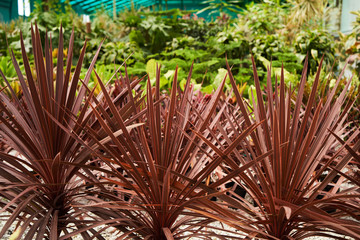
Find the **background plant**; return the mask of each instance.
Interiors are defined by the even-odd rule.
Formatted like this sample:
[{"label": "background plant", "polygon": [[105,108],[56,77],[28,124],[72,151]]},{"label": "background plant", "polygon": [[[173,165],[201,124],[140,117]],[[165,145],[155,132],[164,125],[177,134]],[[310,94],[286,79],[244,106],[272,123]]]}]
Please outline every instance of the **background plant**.
[{"label": "background plant", "polygon": [[[100,10],[94,14],[90,25],[82,22],[81,18],[67,5],[63,7],[57,5],[47,11],[39,4],[29,19],[6,25],[2,23],[0,33],[3,49],[1,54],[7,56],[5,34],[14,52],[17,59],[21,59],[19,40],[18,36],[21,29],[24,33],[24,41],[27,52],[31,51],[30,36],[26,34],[30,28],[30,22],[36,20],[40,29],[49,31],[55,38],[53,45],[57,44],[57,30],[61,20],[65,30],[74,27],[76,36],[74,43],[77,48],[81,48],[86,38],[90,39],[88,43],[84,63],[88,66],[101,41],[105,38],[104,47],[101,51],[102,58],[98,60],[98,65],[119,64],[133,54],[127,61],[128,73],[133,76],[146,73],[144,66],[152,59],[162,64],[162,72],[174,71],[177,64],[179,68],[179,82],[185,81],[192,62],[200,64],[195,64],[192,77],[195,84],[203,83],[203,92],[211,92],[215,86],[213,80],[221,68],[225,68],[224,58],[226,53],[229,62],[233,67],[233,72],[238,85],[253,86],[250,55],[254,54],[258,69],[258,73],[262,84],[266,84],[266,65],[263,60],[274,61],[274,65],[278,72],[283,62],[288,73],[292,75],[292,82],[296,84],[300,78],[301,66],[307,53],[311,53],[309,74],[314,74],[322,56],[325,52],[325,66],[328,71],[334,62],[336,51],[345,53],[344,48],[349,49],[342,44],[335,44],[335,39],[325,31],[322,16],[327,12],[325,8],[314,8],[323,13],[312,17],[303,9],[294,7],[299,3],[270,1],[263,3],[244,5],[240,3],[222,2],[223,6],[236,5],[239,11],[237,17],[228,15],[224,12],[217,18],[211,21],[206,21],[192,12],[177,9],[153,11],[146,9],[137,9],[133,7],[122,12],[114,19],[104,10]],[[300,24],[294,27],[289,16],[294,13],[310,17],[306,18],[307,24]],[[65,42],[69,41],[70,35],[65,31]],[[335,65],[335,74],[341,73]],[[168,84],[163,84],[165,90]],[[92,76],[91,81],[97,79]],[[45,33],[40,37],[44,39]]]}]

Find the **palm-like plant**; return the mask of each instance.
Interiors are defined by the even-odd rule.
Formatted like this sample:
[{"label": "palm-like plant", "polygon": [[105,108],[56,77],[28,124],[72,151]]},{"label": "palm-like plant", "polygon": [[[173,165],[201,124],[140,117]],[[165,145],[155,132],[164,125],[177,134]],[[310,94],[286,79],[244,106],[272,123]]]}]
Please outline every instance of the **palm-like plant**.
[{"label": "palm-like plant", "polygon": [[[262,233],[252,232],[251,237],[271,239],[302,239],[312,236],[323,236],[342,239],[341,234],[356,238],[360,237],[360,229],[359,186],[353,178],[347,177],[352,159],[357,158],[360,147],[358,127],[349,125],[346,120],[348,112],[354,101],[349,99],[347,92],[350,82],[345,87],[337,98],[335,96],[336,90],[340,82],[341,75],[332,91],[327,94],[323,101],[316,101],[321,68],[321,63],[308,100],[304,105],[303,101],[306,78],[307,64],[305,65],[298,92],[285,88],[283,72],[280,77],[280,86],[275,85],[275,90],[272,89],[270,69],[268,73],[267,84],[264,94],[261,89],[254,61],[253,66],[256,88],[256,94],[253,98],[253,111],[249,112],[244,101],[235,87],[235,82],[228,65],[228,70],[238,103],[238,107],[234,111],[241,111],[243,117],[231,124],[235,126],[244,121],[245,126],[258,122],[262,123],[243,144],[240,145],[230,154],[225,157],[236,163],[229,166],[229,174],[234,173],[234,186],[230,192],[236,202],[230,204],[236,211],[237,216],[234,220],[223,217],[241,231],[244,226],[251,226],[264,232]],[[221,136],[225,141],[219,146],[207,144],[220,156],[225,154],[220,150],[223,146],[231,145],[234,141],[225,134]],[[260,161],[253,161],[266,152],[272,153]],[[215,189],[221,181],[208,185]],[[226,129],[219,125],[221,132],[225,133]],[[351,148],[348,144],[356,142]],[[245,166],[242,172],[235,174]],[[344,153],[345,147],[349,150]],[[343,186],[350,183],[350,186]]]},{"label": "palm-like plant", "polygon": [[[84,196],[85,188],[84,180],[90,181],[77,165],[83,164],[90,159],[91,149],[83,146],[88,142],[82,128],[91,121],[92,115],[88,108],[92,92],[86,102],[86,89],[84,85],[78,89],[79,77],[85,53],[85,45],[82,50],[74,72],[72,72],[72,65],[74,34],[73,32],[70,39],[66,68],[64,72],[63,39],[62,27],[60,28],[59,51],[56,68],[56,75],[53,80],[54,69],[52,55],[52,45],[47,36],[45,40],[45,58],[37,25],[31,28],[32,43],[34,52],[35,67],[30,66],[21,35],[22,53],[25,75],[21,71],[17,60],[12,52],[12,59],[23,93],[22,97],[18,97],[1,71],[0,73],[11,93],[11,99],[2,91],[0,95],[1,120],[0,126],[1,140],[11,147],[12,152],[0,152],[0,204],[2,213],[10,213],[3,227],[0,231],[0,238],[4,235],[10,226],[15,223],[18,228],[19,238],[23,236],[27,239],[57,239],[76,229],[81,229],[84,239],[90,238],[88,231],[94,234],[95,230],[86,227],[93,222],[91,217],[84,212],[76,210],[71,206]],[[84,83],[88,82],[99,52],[98,50],[87,72]]]},{"label": "palm-like plant", "polygon": [[[190,84],[191,70],[183,93],[177,91],[177,69],[174,79],[170,97],[160,95],[160,71],[158,67],[156,87],[152,89],[149,78],[147,83],[146,110],[143,105],[136,105],[136,99],[129,99],[129,104],[133,104],[137,111],[132,112],[133,116],[124,121],[101,82],[99,82],[110,110],[104,116],[105,110],[99,105],[93,108],[103,129],[111,140],[103,144],[101,138],[89,132],[99,142],[101,151],[97,156],[102,167],[92,167],[92,169],[103,173],[101,182],[107,187],[107,191],[102,190],[100,195],[102,199],[107,198],[107,202],[98,202],[93,205],[92,212],[107,221],[114,221],[110,224],[120,230],[120,238],[130,237],[134,239],[179,239],[191,237],[217,236],[226,237],[224,233],[214,233],[211,228],[222,230],[218,227],[210,226],[216,219],[207,215],[188,210],[189,208],[199,210],[205,206],[215,209],[219,206],[209,199],[216,197],[227,198],[224,193],[206,187],[210,176],[223,162],[221,158],[214,161],[208,157],[207,150],[203,151],[200,147],[203,143],[197,132],[202,133],[206,136],[213,134],[213,128],[222,116],[222,111],[218,112],[225,79],[210,100],[193,101],[196,97]],[[243,140],[256,126],[252,125],[238,136],[237,142]],[[136,123],[142,126],[132,130],[126,129],[126,123]]]},{"label": "palm-like plant", "polygon": [[[319,100],[317,94],[320,77],[321,61],[309,98],[304,98],[307,67],[306,60],[299,88],[295,91],[285,87],[283,71],[280,77],[280,85],[272,89],[271,73],[269,69],[265,93],[261,88],[254,60],[253,65],[256,91],[252,107],[241,98],[228,64],[228,72],[236,100],[236,105],[229,104],[232,94],[226,97],[223,93],[226,75],[214,94],[203,97],[197,96],[191,84],[191,69],[183,92],[178,90],[176,69],[170,95],[160,94],[160,67],[156,71],[156,84],[153,88],[148,78],[145,95],[140,88],[140,79],[131,82],[126,70],[109,90],[103,83],[96,71],[93,71],[102,92],[95,97],[88,85],[99,51],[95,55],[83,81],[79,78],[86,47],[82,49],[75,71],[71,73],[73,52],[74,34],[71,35],[66,67],[63,61],[63,36],[60,28],[59,49],[54,83],[54,65],[51,57],[52,45],[45,36],[45,58],[37,26],[31,32],[35,63],[34,71],[30,65],[22,38],[21,43],[25,74],[21,70],[12,52],[12,61],[24,94],[20,98],[0,70],[11,96],[0,90],[0,139],[12,148],[10,152],[0,152],[0,213],[9,212],[4,226],[0,231],[1,238],[13,223],[17,228],[18,239],[68,239],[80,233],[84,239],[104,239],[100,233],[110,226],[119,230],[119,239],[159,239],[208,238],[215,236],[221,238],[241,239],[245,236],[263,239],[302,239],[314,235],[341,238],[340,234],[360,238],[359,180],[347,174],[353,165],[359,163],[360,131],[358,127],[347,122],[347,116],[355,100],[348,97],[349,81],[338,95],[341,74],[333,89]],[[212,223],[220,221],[233,228],[228,230]],[[94,227],[104,224],[108,225],[99,229]]]}]

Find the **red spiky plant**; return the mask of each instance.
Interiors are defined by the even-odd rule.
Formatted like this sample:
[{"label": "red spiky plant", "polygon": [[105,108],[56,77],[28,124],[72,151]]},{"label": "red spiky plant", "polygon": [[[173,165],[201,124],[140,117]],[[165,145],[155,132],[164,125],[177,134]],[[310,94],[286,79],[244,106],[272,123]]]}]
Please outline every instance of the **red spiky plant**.
[{"label": "red spiky plant", "polygon": [[[110,224],[117,229],[119,238],[144,239],[167,239],[200,238],[215,236],[226,238],[225,230],[218,226],[210,225],[217,220],[205,214],[200,214],[188,208],[199,210],[206,206],[215,210],[220,207],[210,199],[216,197],[226,198],[231,201],[224,193],[207,187],[210,174],[223,164],[223,160],[215,161],[207,157],[207,150],[202,150],[200,146],[204,143],[195,132],[201,132],[207,136],[213,134],[212,128],[222,119],[221,102],[222,91],[226,77],[220,86],[210,99],[204,99],[200,102],[193,101],[196,97],[190,84],[191,69],[184,92],[179,92],[177,86],[177,69],[176,71],[170,96],[160,94],[160,69],[158,67],[156,85],[153,89],[148,78],[145,105],[137,105],[135,99],[129,98],[135,109],[127,121],[123,119],[103,84],[99,81],[104,98],[110,111],[106,112],[101,105],[93,106],[93,110],[103,130],[111,140],[105,143],[101,143],[101,139],[90,131],[88,133],[93,139],[99,141],[100,151],[97,155],[101,167],[90,167],[95,171],[102,173],[101,182],[108,189],[100,194],[101,199],[107,199],[107,203],[99,199],[94,199],[92,212],[106,221],[114,221]],[[255,123],[240,134],[234,146],[256,128]],[[141,126],[134,129],[125,128],[126,123]],[[229,230],[234,234],[234,239],[241,239],[240,234]],[[220,230],[216,234],[213,230]]]},{"label": "red spiky plant", "polygon": [[[266,92],[262,92],[254,63],[256,98],[252,109],[241,97],[229,67],[228,72],[236,99],[236,105],[228,104],[231,94],[225,99],[222,91],[226,77],[214,94],[203,99],[196,97],[190,84],[191,70],[183,93],[178,90],[176,73],[170,96],[160,94],[160,69],[157,70],[156,87],[152,88],[148,79],[145,97],[137,86],[141,79],[131,82],[126,74],[116,81],[115,89],[116,95],[111,94],[96,73],[102,92],[96,98],[87,85],[99,51],[96,54],[88,70],[82,86],[78,88],[79,76],[86,47],[82,49],[75,71],[71,75],[73,34],[70,40],[66,69],[64,73],[62,29],[60,35],[55,87],[53,80],[52,46],[46,38],[44,59],[39,32],[31,28],[35,63],[34,77],[21,39],[25,76],[21,72],[17,61],[12,57],[23,91],[23,97],[17,97],[2,74],[13,98],[0,91],[0,135],[16,156],[6,152],[0,152],[0,197],[1,213],[8,212],[0,237],[15,223],[18,229],[18,239],[67,239],[79,233],[84,239],[103,238],[100,233],[111,226],[118,230],[119,239],[173,239],[194,238],[209,239],[212,235],[222,239],[256,238],[261,239],[302,239],[313,235],[342,238],[339,234],[359,238],[359,185],[357,179],[347,175],[351,160],[359,161],[359,128],[346,124],[347,114],[354,101],[347,101],[347,87],[335,98],[337,85],[323,100],[316,101],[320,70],[315,79],[313,88],[305,106],[303,102],[304,87],[307,69],[305,65],[299,88],[295,91],[285,88],[283,73],[280,77],[280,86],[272,90],[270,69],[268,73]],[[222,222],[233,228],[227,230],[213,222]],[[104,224],[108,225],[99,229],[94,227]],[[350,183],[349,188],[344,188],[344,183]]]},{"label": "red spiky plant", "polygon": [[[218,157],[225,157],[229,159],[229,173],[234,175],[232,188],[230,192],[236,202],[227,204],[237,210],[233,212],[237,217],[232,219],[223,214],[223,221],[236,228],[245,231],[244,226],[256,228],[263,233],[249,231],[249,236],[258,239],[302,239],[312,236],[323,236],[338,239],[348,236],[358,239],[360,235],[360,202],[359,183],[348,175],[352,166],[350,162],[359,158],[360,143],[357,139],[352,147],[347,145],[359,137],[359,126],[350,125],[346,120],[354,100],[350,100],[351,93],[348,92],[350,80],[336,99],[336,90],[341,79],[341,73],[333,90],[328,92],[323,101],[319,97],[317,88],[320,80],[321,62],[309,97],[305,105],[303,101],[307,67],[306,60],[299,88],[295,90],[285,87],[283,71],[280,77],[280,85],[275,84],[275,90],[272,86],[270,69],[268,70],[267,87],[262,92],[255,65],[253,60],[253,67],[256,90],[252,97],[254,105],[251,109],[237,91],[234,79],[228,65],[228,71],[237,101],[234,114],[241,112],[241,117],[236,119],[229,125],[233,127],[233,132],[237,131],[237,126],[243,123],[245,127],[257,122],[261,122],[260,126],[246,140],[225,156],[221,149],[231,144],[235,141],[225,133],[232,129],[218,124],[219,131],[224,133],[217,138],[225,140],[219,145],[212,144],[208,139],[203,138],[212,149]],[[221,180],[208,185],[212,188],[220,187]],[[211,210],[201,210],[199,213],[216,214]],[[270,155],[260,161],[258,157],[270,152]],[[221,215],[221,211],[216,212]]]},{"label": "red spiky plant", "polygon": [[[25,76],[20,70],[19,65],[12,52],[12,59],[22,90],[22,96],[17,97],[2,72],[0,73],[12,95],[10,99],[4,92],[0,92],[0,132],[2,139],[13,150],[9,152],[0,152],[0,201],[2,220],[6,222],[0,232],[0,239],[12,225],[16,226],[18,238],[33,239],[52,239],[67,238],[68,234],[74,231],[81,234],[84,239],[91,239],[98,233],[93,227],[101,224],[86,212],[71,207],[80,200],[84,201],[90,190],[86,190],[86,182],[90,184],[92,175],[87,175],[79,166],[90,160],[92,149],[84,145],[97,146],[88,141],[83,129],[86,124],[96,124],[89,108],[89,102],[92,98],[93,92],[86,97],[86,89],[85,85],[78,87],[80,80],[80,73],[85,53],[86,43],[82,49],[74,72],[72,68],[74,33],[71,34],[68,50],[68,54],[65,67],[63,57],[63,33],[60,27],[59,52],[55,70],[52,57],[52,44],[46,35],[44,52],[37,26],[31,28],[32,46],[35,66],[31,66],[21,37],[22,56],[25,72]],[[87,84],[99,53],[98,49],[88,69],[85,77],[82,81]],[[53,78],[54,69],[56,73],[55,82]],[[98,239],[104,239],[99,234]]]}]

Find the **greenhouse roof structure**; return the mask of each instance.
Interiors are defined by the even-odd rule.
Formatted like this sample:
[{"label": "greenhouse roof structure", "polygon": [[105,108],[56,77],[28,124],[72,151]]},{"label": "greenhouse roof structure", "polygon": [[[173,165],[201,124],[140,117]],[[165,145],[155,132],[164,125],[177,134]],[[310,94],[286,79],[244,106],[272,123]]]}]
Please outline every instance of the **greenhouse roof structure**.
[{"label": "greenhouse roof structure", "polygon": [[[133,4],[135,8],[155,6],[153,7],[160,7],[164,9],[167,8],[171,9],[173,8],[188,9],[186,10],[193,9],[198,9],[203,7],[207,5],[201,4],[202,1],[196,0],[136,0],[131,0],[133,1],[127,0],[69,0],[70,4],[76,9],[83,12],[83,13],[90,14],[97,10],[102,8],[111,12],[115,11],[117,12],[121,11],[125,9],[130,9]],[[60,1],[65,2],[65,0]]]},{"label": "greenhouse roof structure", "polygon": [[[55,0],[64,5],[68,2],[78,14],[91,15],[99,9],[103,9],[112,15],[116,12],[120,12],[126,9],[130,9],[133,5],[137,9],[150,7],[154,10],[168,10],[177,8],[183,10],[199,10],[209,6],[210,1],[200,0]],[[0,0],[0,22],[8,22],[19,17],[28,17],[35,7],[36,2],[43,2],[45,3],[49,0]],[[247,3],[260,1],[258,0],[240,0],[243,8]],[[211,0],[212,3],[226,2],[227,1],[231,4],[232,0]],[[207,12],[203,12],[201,17],[207,18],[208,10]]]}]

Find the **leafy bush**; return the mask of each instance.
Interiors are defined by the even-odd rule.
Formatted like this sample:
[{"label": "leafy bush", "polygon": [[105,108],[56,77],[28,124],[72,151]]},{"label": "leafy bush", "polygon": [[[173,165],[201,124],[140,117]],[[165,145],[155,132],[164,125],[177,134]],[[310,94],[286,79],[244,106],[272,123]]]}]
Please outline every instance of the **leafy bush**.
[{"label": "leafy bush", "polygon": [[288,9],[287,8],[274,3],[270,3],[256,4],[252,3],[246,6],[246,9],[241,13],[241,17],[239,17],[239,21],[241,25],[245,26],[245,30],[250,34],[259,36],[261,35],[265,35],[269,34],[270,35],[274,34],[278,32],[285,27],[285,23],[286,17],[288,13]]},{"label": "leafy bush", "polygon": [[[1,54],[7,56],[5,36],[9,37],[9,46],[13,49],[17,60],[21,59],[21,48],[19,42],[19,31],[23,32],[26,51],[31,52],[30,36],[29,31],[31,21],[36,20],[39,28],[44,34],[40,33],[43,41],[45,36],[45,29],[55,37],[53,45],[57,45],[58,27],[61,21],[65,30],[74,27],[76,36],[74,42],[75,49],[80,49],[84,43],[83,39],[89,39],[87,46],[84,64],[88,66],[101,41],[105,38],[104,47],[100,53],[99,65],[120,64],[127,58],[128,73],[132,76],[144,73],[144,66],[149,60],[154,59],[161,63],[164,72],[175,70],[176,65],[180,66],[179,75],[180,80],[185,79],[192,62],[196,63],[192,77],[194,82],[198,84],[202,83],[204,91],[209,92],[219,69],[225,68],[225,55],[232,67],[238,85],[253,85],[252,72],[249,67],[251,53],[253,54],[259,67],[258,72],[262,84],[266,84],[266,66],[262,58],[273,62],[273,66],[279,71],[280,67],[284,63],[288,76],[290,73],[292,81],[296,85],[300,77],[301,67],[306,54],[311,52],[309,74],[315,73],[321,57],[324,53],[327,71],[334,62],[334,38],[322,30],[318,17],[311,18],[306,24],[294,27],[290,23],[289,16],[295,11],[301,10],[293,8],[294,4],[272,1],[259,4],[249,4],[239,12],[237,18],[233,18],[225,14],[227,8],[237,11],[244,4],[227,2],[217,3],[210,3],[214,6],[220,6],[224,11],[213,21],[206,21],[190,11],[183,11],[176,9],[161,11],[152,11],[132,8],[120,13],[114,18],[103,9],[98,11],[94,14],[90,25],[83,23],[80,17],[66,3],[63,7],[55,1],[50,1],[54,6],[45,11],[43,5],[38,5],[29,19],[16,22],[8,25],[4,24],[0,25]],[[64,42],[69,41],[70,31],[65,31]],[[96,80],[93,76],[90,81]]]},{"label": "leafy bush", "polygon": [[[305,31],[300,32],[295,41],[294,45],[297,52],[305,55],[310,52],[309,65],[310,63],[310,69],[312,73],[316,72],[316,67],[320,61],[323,55],[324,57],[324,62],[327,66],[329,70],[335,61],[335,46],[333,38],[330,34],[325,31],[317,30],[309,30],[305,32]],[[336,70],[336,66],[335,67]]]}]

